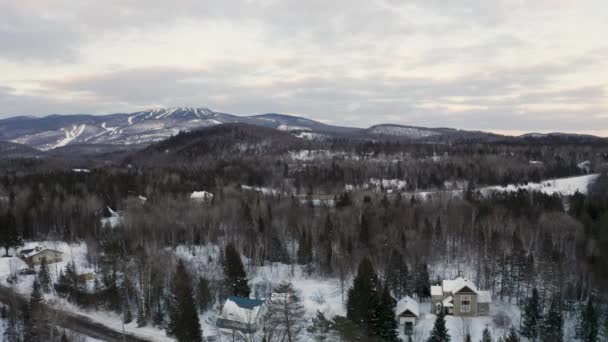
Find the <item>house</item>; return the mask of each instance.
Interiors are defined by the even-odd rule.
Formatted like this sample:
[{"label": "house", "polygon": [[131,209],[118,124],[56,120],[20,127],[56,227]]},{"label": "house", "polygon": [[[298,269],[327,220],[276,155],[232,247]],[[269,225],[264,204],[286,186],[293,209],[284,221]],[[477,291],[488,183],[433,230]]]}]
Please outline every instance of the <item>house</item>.
[{"label": "house", "polygon": [[491,296],[489,291],[479,291],[473,282],[465,278],[460,277],[453,280],[443,280],[442,285],[431,286],[431,295],[433,312],[437,314],[442,311],[446,314],[457,316],[463,316],[467,317],[488,315],[491,301]]},{"label": "house", "polygon": [[222,309],[220,318],[218,318],[216,323],[218,328],[224,329],[235,330],[247,333],[252,333],[256,331],[260,328],[262,319],[266,311],[265,301],[235,296],[231,296],[226,301]]},{"label": "house", "polygon": [[403,332],[406,336],[412,336],[414,328],[419,318],[419,305],[417,301],[408,296],[405,297],[397,302],[395,310],[396,317],[398,317],[399,321],[399,330]]},{"label": "house", "polygon": [[39,265],[42,261],[42,259],[46,259],[47,264],[61,262],[63,258],[63,253],[59,251],[48,248],[44,246],[37,246],[32,249],[24,249],[19,252],[19,256],[25,261],[30,264]]}]

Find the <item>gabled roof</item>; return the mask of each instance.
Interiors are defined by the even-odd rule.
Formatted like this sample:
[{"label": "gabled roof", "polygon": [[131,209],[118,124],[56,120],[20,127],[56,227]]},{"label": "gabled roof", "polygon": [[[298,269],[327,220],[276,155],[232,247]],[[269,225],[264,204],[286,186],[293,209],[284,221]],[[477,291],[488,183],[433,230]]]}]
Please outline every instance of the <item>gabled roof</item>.
[{"label": "gabled roof", "polygon": [[431,286],[431,296],[443,296],[443,291],[442,286],[438,285],[434,285],[436,286]]},{"label": "gabled roof", "polygon": [[52,249],[44,247],[37,249],[36,248],[32,249],[24,249],[19,252],[19,254],[20,254],[27,258],[30,258],[45,251],[49,251],[61,254],[63,254],[64,253],[53,249]]},{"label": "gabled roof", "polygon": [[395,311],[396,311],[396,315],[399,316],[408,311],[417,317],[419,317],[419,305],[417,301],[408,296],[407,296],[403,298],[397,303]]},{"label": "gabled roof", "polygon": [[473,282],[465,278],[459,277],[453,280],[443,280],[443,291],[446,292],[456,293],[464,289],[464,288],[468,288],[475,293],[479,293],[477,289]]}]

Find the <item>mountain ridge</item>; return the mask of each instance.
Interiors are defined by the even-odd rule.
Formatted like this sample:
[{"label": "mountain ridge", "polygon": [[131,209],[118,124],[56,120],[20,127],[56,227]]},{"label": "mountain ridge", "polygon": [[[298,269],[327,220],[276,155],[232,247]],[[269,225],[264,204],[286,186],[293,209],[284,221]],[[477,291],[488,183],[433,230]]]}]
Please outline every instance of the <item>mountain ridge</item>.
[{"label": "mountain ridge", "polygon": [[321,137],[346,137],[366,139],[385,140],[403,139],[423,142],[427,141],[444,142],[513,140],[546,140],[557,139],[561,140],[606,141],[604,138],[588,135],[561,133],[530,133],[515,137],[511,137],[483,131],[473,131],[442,127],[435,128],[387,123],[374,125],[366,128],[330,125],[306,117],[277,113],[269,113],[241,116],[215,111],[205,107],[154,107],[131,113],[118,113],[102,115],[84,114],[51,114],[43,117],[21,116],[0,119],[0,141],[22,144],[42,151],[46,151],[70,145],[86,144],[101,145],[121,145],[127,147],[135,147],[144,146],[167,139],[181,132],[187,132],[221,124],[240,123],[277,129],[298,134],[298,138],[315,139]]}]

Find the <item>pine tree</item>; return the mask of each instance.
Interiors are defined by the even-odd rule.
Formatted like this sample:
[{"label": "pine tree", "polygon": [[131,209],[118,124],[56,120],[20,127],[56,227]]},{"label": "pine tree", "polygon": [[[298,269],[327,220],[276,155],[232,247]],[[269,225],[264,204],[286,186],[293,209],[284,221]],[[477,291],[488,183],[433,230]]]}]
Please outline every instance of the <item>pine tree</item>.
[{"label": "pine tree", "polygon": [[44,299],[41,287],[38,279],[34,279],[32,290],[30,297],[29,306],[24,309],[26,328],[26,340],[31,341],[35,341],[42,337],[41,332],[44,328],[44,309],[43,305]]},{"label": "pine tree", "polygon": [[43,292],[45,293],[49,293],[51,289],[51,280],[49,271],[46,258],[42,258],[39,271],[38,272],[37,276],[41,286]]},{"label": "pine tree", "polygon": [[209,286],[208,280],[203,277],[200,277],[197,287],[197,300],[199,308],[201,314],[205,312],[210,306],[213,300]]},{"label": "pine tree", "polygon": [[347,318],[355,324],[362,328],[369,336],[372,331],[372,326],[374,310],[377,307],[379,299],[378,290],[378,281],[377,276],[369,259],[364,258],[359,265],[357,274],[353,282],[353,286],[348,290],[347,307]]},{"label": "pine tree", "polygon": [[487,326],[486,326],[482,332],[482,340],[481,338],[480,342],[493,342],[493,340],[492,335]]},{"label": "pine tree", "polygon": [[534,341],[538,338],[541,326],[542,319],[542,315],[540,305],[539,295],[538,290],[534,287],[532,294],[532,296],[528,299],[524,309],[522,320],[523,320],[521,331],[521,335],[529,339]]},{"label": "pine tree", "polygon": [[5,256],[8,257],[9,256],[8,252],[10,248],[20,247],[24,245],[23,240],[17,231],[16,220],[12,212],[9,209],[4,215],[0,215],[0,246],[5,249]]},{"label": "pine tree", "polygon": [[511,327],[508,334],[505,336],[504,341],[505,342],[520,342],[520,339],[516,330],[514,327]]},{"label": "pine tree", "polygon": [[399,341],[397,330],[397,322],[395,318],[393,300],[390,294],[388,287],[384,286],[383,290],[374,310],[373,330],[375,336],[379,337],[383,341]]},{"label": "pine tree", "polygon": [[540,337],[543,342],[563,342],[563,322],[561,306],[561,300],[558,295],[555,295],[551,302],[550,308],[545,317],[541,329],[542,333]]},{"label": "pine tree", "polygon": [[229,243],[225,248],[224,259],[224,263],[223,267],[225,276],[226,285],[229,295],[244,297],[248,298],[251,291],[247,280],[247,276],[242,263],[240,255],[236,250],[233,244]]},{"label": "pine tree", "polygon": [[313,255],[312,242],[309,236],[304,232],[300,236],[298,245],[299,245],[297,254],[298,264],[302,265],[305,272],[310,276],[314,270]]},{"label": "pine tree", "polygon": [[173,276],[171,292],[169,300],[169,320],[167,328],[167,334],[176,338],[177,342],[200,342],[202,338],[201,328],[196,308],[194,302],[190,276],[182,260],[180,260],[177,265],[176,270]]},{"label": "pine tree", "polygon": [[594,305],[594,298],[590,296],[587,303],[583,308],[579,320],[577,330],[577,337],[583,342],[597,342],[599,339],[598,335],[599,335],[598,313]]},{"label": "pine tree", "polygon": [[416,292],[420,300],[430,297],[430,284],[429,273],[427,264],[419,264],[416,275],[415,284]]},{"label": "pine tree", "polygon": [[391,291],[399,298],[403,297],[408,294],[409,280],[409,271],[407,265],[403,260],[402,254],[398,250],[393,250],[391,257],[386,270],[385,271],[385,280]]},{"label": "pine tree", "polygon": [[446,327],[445,317],[445,313],[441,312],[437,316],[433,329],[430,336],[426,342],[450,342],[450,336]]},{"label": "pine tree", "polygon": [[312,324],[306,329],[313,337],[315,341],[321,342],[330,341],[332,331],[335,330],[335,325],[333,321],[328,320],[325,316],[321,311],[317,311],[316,316],[312,318]]}]

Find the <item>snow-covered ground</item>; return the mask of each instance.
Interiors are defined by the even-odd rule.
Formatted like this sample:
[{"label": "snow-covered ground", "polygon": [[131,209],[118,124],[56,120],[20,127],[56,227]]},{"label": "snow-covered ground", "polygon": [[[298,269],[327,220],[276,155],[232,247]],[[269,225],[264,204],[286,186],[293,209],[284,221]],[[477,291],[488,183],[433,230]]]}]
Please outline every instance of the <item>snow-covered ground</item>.
[{"label": "snow-covered ground", "polygon": [[[324,278],[306,275],[300,266],[293,266],[280,263],[275,263],[264,266],[254,266],[245,261],[246,269],[248,273],[254,298],[266,299],[271,288],[282,281],[291,281],[304,307],[308,324],[317,311],[321,311],[329,318],[346,314],[345,306],[346,294],[351,281],[342,282],[337,278]],[[447,326],[453,341],[461,341],[468,330],[474,342],[479,340],[483,329],[487,326],[497,339],[512,325],[518,328],[520,321],[520,311],[515,305],[493,301],[491,305],[491,314],[487,316],[468,318],[446,317]],[[123,326],[121,316],[107,311],[83,310],[61,298],[45,294],[46,301],[52,306],[86,316],[99,323],[118,331],[123,331],[157,342],[175,341],[167,336],[165,331],[151,326],[138,328],[135,322]],[[196,274],[203,275],[210,280],[219,281],[222,276],[222,269],[219,264],[220,250],[218,246],[208,245],[192,247],[180,246],[171,251],[178,257],[185,260]],[[64,252],[63,262],[49,265],[51,276],[55,282],[60,271],[71,261],[75,262],[78,273],[93,272],[87,261],[87,247],[85,243],[70,244],[63,242],[46,241],[38,243],[30,242],[24,247],[31,248],[41,245]],[[420,319],[414,330],[413,341],[425,341],[432,329],[436,316],[430,313],[430,303],[420,303]],[[10,275],[28,266],[18,258],[0,258],[0,283],[5,286],[11,286],[7,279]],[[216,336],[221,333],[213,324],[221,312],[218,304],[199,318],[205,336]],[[18,292],[26,295],[30,293],[34,276],[21,275],[13,285]],[[434,275],[448,276],[454,273],[451,264],[448,268],[435,267]],[[312,341],[305,331],[302,337],[302,341]]]},{"label": "snow-covered ground", "polygon": [[493,191],[504,192],[512,192],[520,190],[539,191],[549,195],[558,194],[565,196],[569,196],[575,194],[577,191],[584,194],[587,193],[587,186],[598,177],[598,174],[592,174],[590,175],[578,176],[574,177],[562,178],[546,180],[539,183],[530,183],[523,185],[493,186],[480,189],[483,195]]}]

